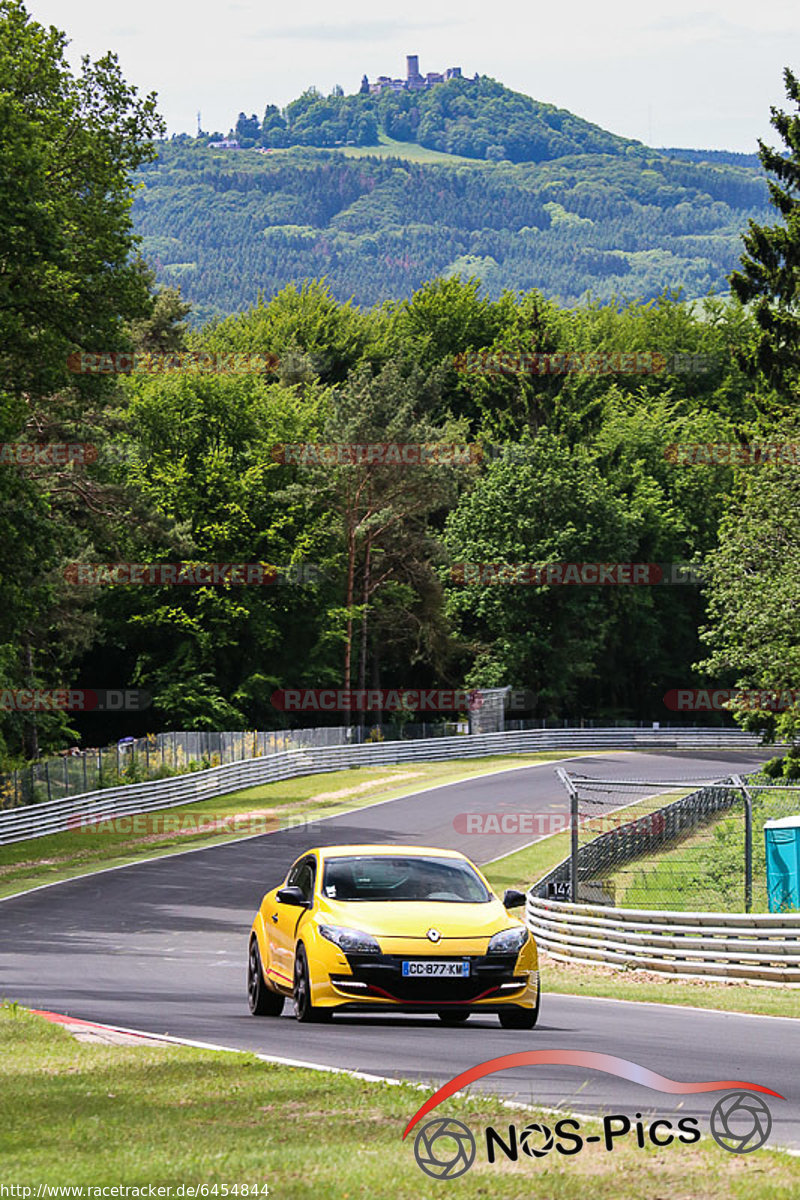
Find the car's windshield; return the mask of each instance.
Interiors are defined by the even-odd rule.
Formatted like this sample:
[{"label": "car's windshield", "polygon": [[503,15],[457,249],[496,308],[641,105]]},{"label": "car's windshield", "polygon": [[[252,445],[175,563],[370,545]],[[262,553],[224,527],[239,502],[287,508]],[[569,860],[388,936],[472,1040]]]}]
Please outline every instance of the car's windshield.
[{"label": "car's windshield", "polygon": [[438,901],[458,903],[483,903],[491,900],[491,894],[473,868],[465,861],[447,858],[377,855],[330,858],[325,864],[322,889],[324,897],[341,901]]}]

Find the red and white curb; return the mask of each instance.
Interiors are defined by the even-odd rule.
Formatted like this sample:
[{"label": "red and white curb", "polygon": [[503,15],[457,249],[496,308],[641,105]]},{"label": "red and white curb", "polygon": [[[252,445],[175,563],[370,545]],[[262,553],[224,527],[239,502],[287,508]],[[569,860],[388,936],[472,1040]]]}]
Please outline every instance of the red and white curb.
[{"label": "red and white curb", "polygon": [[168,1044],[169,1039],[153,1034],[119,1028],[79,1019],[45,1010],[30,1009],[33,1014],[42,1017],[52,1023],[60,1025],[78,1041],[98,1044],[115,1045],[151,1045]]}]

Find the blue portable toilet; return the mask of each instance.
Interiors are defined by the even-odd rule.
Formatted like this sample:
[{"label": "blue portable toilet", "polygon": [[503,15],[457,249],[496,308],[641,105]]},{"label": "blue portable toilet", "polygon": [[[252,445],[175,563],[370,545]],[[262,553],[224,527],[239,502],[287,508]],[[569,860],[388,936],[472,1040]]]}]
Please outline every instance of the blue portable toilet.
[{"label": "blue portable toilet", "polygon": [[781,912],[793,909],[800,910],[800,814],[783,818],[768,820],[764,826],[766,849],[767,889],[770,912]]}]

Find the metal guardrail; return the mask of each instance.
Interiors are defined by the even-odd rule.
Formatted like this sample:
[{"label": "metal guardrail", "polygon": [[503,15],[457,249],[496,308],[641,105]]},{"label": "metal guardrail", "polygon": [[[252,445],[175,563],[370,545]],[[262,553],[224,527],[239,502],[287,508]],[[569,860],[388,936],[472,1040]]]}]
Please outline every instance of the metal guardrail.
[{"label": "metal guardrail", "polygon": [[541,899],[530,892],[526,904],[526,923],[541,948],[557,961],[644,969],[659,974],[710,980],[748,980],[759,984],[800,988],[800,914],[699,913],[625,909]]},{"label": "metal guardrail", "polygon": [[360,766],[386,765],[412,761],[433,761],[501,754],[564,750],[575,752],[603,749],[623,750],[666,749],[754,748],[761,744],[758,735],[736,730],[690,728],[663,730],[623,729],[613,728],[510,731],[498,733],[292,750],[215,767],[187,775],[90,792],[63,800],[45,802],[0,812],[0,845],[20,841],[79,827],[84,822],[196,803],[245,788],[299,776]]},{"label": "metal guardrail", "polygon": [[404,723],[401,732],[397,724],[370,723],[360,726],[331,726],[265,731],[169,731],[136,738],[125,738],[104,747],[80,750],[76,747],[59,755],[41,758],[25,766],[0,775],[0,811],[25,804],[49,802],[129,783],[149,781],[289,750],[350,744],[377,740],[455,735],[468,732],[468,722]]}]

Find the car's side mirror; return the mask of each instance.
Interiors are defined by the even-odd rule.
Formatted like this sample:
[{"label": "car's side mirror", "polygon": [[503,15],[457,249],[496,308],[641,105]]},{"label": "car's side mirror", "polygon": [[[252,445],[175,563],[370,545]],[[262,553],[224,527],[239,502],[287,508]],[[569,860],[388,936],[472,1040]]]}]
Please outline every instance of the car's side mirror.
[{"label": "car's side mirror", "polygon": [[522,906],[526,904],[526,898],[525,894],[515,889],[507,889],[504,894],[503,899],[503,904],[506,909]]},{"label": "car's side mirror", "polygon": [[307,907],[308,903],[302,889],[293,885],[280,888],[277,892],[276,897],[278,902],[292,906],[301,907]]}]

